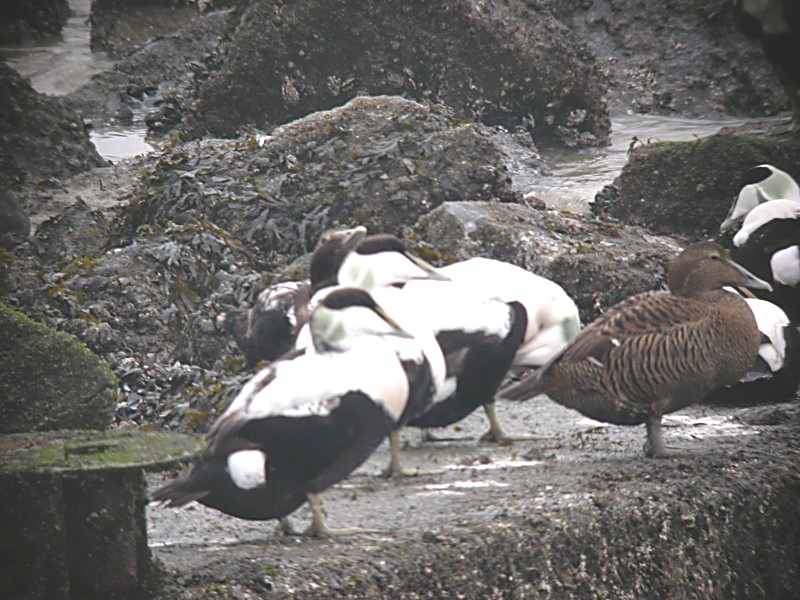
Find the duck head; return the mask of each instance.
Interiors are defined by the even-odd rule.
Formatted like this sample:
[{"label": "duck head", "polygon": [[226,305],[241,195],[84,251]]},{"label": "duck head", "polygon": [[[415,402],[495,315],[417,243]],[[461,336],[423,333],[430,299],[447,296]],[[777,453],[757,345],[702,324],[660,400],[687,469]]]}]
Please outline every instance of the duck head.
[{"label": "duck head", "polygon": [[385,233],[361,238],[356,245],[348,242],[347,247],[353,249],[343,253],[339,247],[333,252],[324,246],[317,250],[312,258],[311,271],[312,290],[316,291],[328,285],[337,284],[368,289],[380,286],[399,284],[416,279],[450,280],[427,262],[407,251],[404,243],[397,237]]},{"label": "duck head", "polygon": [[310,277],[312,289],[312,294],[322,288],[336,285],[338,281],[338,273],[347,255],[355,249],[367,236],[367,230],[363,225],[349,229],[334,229],[324,232],[320,238],[311,260],[310,271]]},{"label": "duck head", "polygon": [[714,242],[701,242],[689,246],[671,262],[668,272],[668,287],[673,294],[688,297],[697,296],[709,291],[721,289],[726,286],[741,286],[754,289],[772,290],[771,285],[757,277],[739,264],[731,260],[726,250]]},{"label": "duck head", "polygon": [[333,289],[323,297],[311,315],[310,324],[311,337],[317,351],[344,351],[351,345],[354,339],[365,336],[382,336],[391,335],[406,338],[413,338],[400,325],[379,306],[370,293],[362,289],[351,287],[338,287]]}]

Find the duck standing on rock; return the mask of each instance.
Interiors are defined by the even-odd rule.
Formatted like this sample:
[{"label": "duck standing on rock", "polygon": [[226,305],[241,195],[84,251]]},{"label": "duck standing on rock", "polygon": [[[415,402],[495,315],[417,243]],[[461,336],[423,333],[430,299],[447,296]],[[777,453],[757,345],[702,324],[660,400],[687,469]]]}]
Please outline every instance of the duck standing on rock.
[{"label": "duck standing on rock", "polygon": [[[363,462],[395,427],[408,402],[419,396],[429,396],[429,370],[420,367],[425,359],[419,345],[388,316],[363,289],[341,288],[328,293],[313,312],[309,323],[316,351],[291,359],[277,361],[251,379],[209,431],[207,451],[186,474],[154,492],[151,499],[175,507],[196,501],[237,517],[256,520],[283,519],[308,499],[312,512],[312,524],[306,534],[317,536],[352,533],[364,530],[332,530],[326,527],[319,494],[347,476]],[[388,337],[400,337],[405,343],[405,355],[399,357],[396,346],[386,343]]]},{"label": "duck standing on rock", "polygon": [[533,375],[501,391],[500,398],[519,401],[544,393],[557,402],[596,420],[622,425],[646,424],[647,438],[644,449],[648,457],[668,456],[661,429],[661,416],[700,401],[714,389],[738,382],[755,363],[762,337],[753,314],[743,298],[722,289],[725,285],[769,289],[769,285],[730,259],[724,249],[714,242],[702,242],[688,247],[671,262],[668,277],[670,291],[640,293],[618,304],[583,330],[570,344]]},{"label": "duck standing on rock", "polygon": [[[437,386],[432,403],[423,414],[408,414],[401,423],[422,428],[443,427],[458,422],[483,405],[489,420],[490,430],[482,439],[500,442],[508,440],[497,419],[494,409],[494,395],[512,365],[539,366],[560,349],[578,332],[580,325],[577,307],[559,285],[513,265],[490,259],[475,258],[438,269],[440,282],[431,277],[409,277],[407,255],[403,242],[390,234],[366,237],[340,266],[329,264],[328,270],[335,266],[339,283],[367,288],[384,305],[389,306],[404,328],[421,339],[433,333],[445,359],[447,371],[443,386]],[[398,433],[390,435],[392,461],[385,475],[406,475],[400,464]],[[312,288],[315,281],[333,279],[324,269],[315,269],[316,257],[312,262]]]}]

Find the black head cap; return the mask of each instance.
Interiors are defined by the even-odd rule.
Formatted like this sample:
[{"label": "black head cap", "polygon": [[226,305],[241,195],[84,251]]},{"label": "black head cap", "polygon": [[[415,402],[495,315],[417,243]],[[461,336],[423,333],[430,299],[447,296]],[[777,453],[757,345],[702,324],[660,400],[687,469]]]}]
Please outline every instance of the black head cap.
[{"label": "black head cap", "polygon": [[334,290],[325,296],[320,304],[330,309],[337,310],[357,306],[361,306],[373,310],[377,308],[375,301],[369,293],[359,288],[346,287]]},{"label": "black head cap", "polygon": [[360,242],[356,249],[357,253],[364,255],[374,254],[382,252],[399,252],[405,254],[406,250],[405,244],[398,237],[388,234],[376,234],[365,238],[364,240]]},{"label": "black head cap", "polygon": [[764,165],[758,165],[760,166],[753,167],[744,172],[741,183],[742,188],[746,185],[755,184],[759,183],[765,180],[773,174],[773,170]]}]

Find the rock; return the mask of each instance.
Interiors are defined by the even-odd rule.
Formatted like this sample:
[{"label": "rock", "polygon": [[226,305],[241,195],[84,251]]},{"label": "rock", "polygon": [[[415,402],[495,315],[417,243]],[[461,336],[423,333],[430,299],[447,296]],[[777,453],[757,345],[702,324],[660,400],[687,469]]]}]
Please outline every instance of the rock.
[{"label": "rock", "polygon": [[[188,101],[185,97],[194,95],[196,86],[206,78],[208,69],[216,63],[216,51],[229,14],[225,12],[197,15],[183,9],[181,18],[169,18],[161,25],[168,34],[150,39],[143,39],[110,70],[98,74],[77,90],[66,96],[67,102],[85,117],[94,121],[105,121],[115,117],[118,112],[132,109],[158,111],[162,102],[169,104],[173,110],[181,110]],[[179,10],[174,7],[143,5],[134,10],[146,12],[153,10],[156,17],[162,12]],[[180,116],[173,117],[174,121],[180,120]]]},{"label": "rock", "polygon": [[592,55],[568,29],[550,15],[523,1],[475,3],[467,0],[450,0],[435,3],[416,1],[401,4],[359,0],[304,0],[287,4],[273,0],[257,0],[247,5],[229,42],[223,65],[203,86],[185,129],[197,137],[206,133],[231,137],[241,126],[268,127],[342,103],[358,95],[393,93],[453,106],[459,116],[510,127],[523,124],[532,129],[537,140],[584,146],[606,143],[610,128],[604,95],[607,88]]},{"label": "rock", "polygon": [[117,396],[117,380],[105,363],[70,335],[55,331],[31,320],[21,313],[0,304],[0,370],[3,374],[0,384],[0,433],[39,431],[73,428],[102,429],[109,426]]},{"label": "rock", "polygon": [[742,173],[747,169],[758,164],[769,163],[789,172],[794,178],[800,178],[800,165],[796,159],[800,154],[800,140],[791,136],[767,136],[751,132],[723,131],[716,135],[694,141],[657,143],[636,147],[620,175],[613,183],[614,189],[607,188],[596,197],[591,209],[595,214],[611,216],[625,223],[640,225],[660,234],[687,236],[692,239],[715,237],[719,234],[719,227],[740,189]]},{"label": "rock", "polygon": [[0,190],[0,248],[4,248],[9,249],[28,238],[30,231],[30,220],[27,214],[20,206],[16,198],[4,190]]},{"label": "rock", "polygon": [[15,187],[27,181],[74,173],[107,164],[98,154],[83,126],[82,118],[67,106],[63,99],[39,94],[7,64],[0,62],[0,153],[0,188]]},{"label": "rock", "polygon": [[657,288],[664,282],[664,264],[681,250],[673,239],[651,235],[637,227],[625,227],[584,216],[553,210],[538,210],[519,205],[481,202],[448,202],[421,218],[410,234],[410,242],[418,244],[417,249],[421,256],[439,264],[480,256],[507,261],[558,282],[576,302],[580,310],[582,322],[588,323],[614,304],[633,294]]},{"label": "rock", "polygon": [[56,35],[60,33],[70,14],[70,8],[67,0],[5,0],[0,5],[0,44],[6,45],[19,44],[30,41],[45,35]]},{"label": "rock", "polygon": [[327,228],[364,225],[370,230],[396,233],[445,200],[483,200],[520,201],[519,193],[513,192],[503,156],[487,127],[458,120],[443,107],[429,107],[397,97],[359,97],[336,109],[316,113],[276,129],[266,140],[247,135],[232,142],[206,142],[173,147],[157,160],[139,198],[134,200],[127,214],[126,230],[133,231],[145,225],[157,229],[170,222],[209,220],[222,228],[252,253],[264,270],[276,270],[314,247],[320,234]]},{"label": "rock", "polygon": [[91,266],[92,258],[101,252],[108,240],[111,229],[107,219],[100,210],[92,210],[80,199],[71,206],[67,208],[59,215],[46,220],[37,228],[36,239],[37,252],[43,261],[50,263],[56,268],[60,269],[75,261],[71,268],[84,269]]},{"label": "rock", "polygon": [[655,0],[537,0],[537,5],[552,10],[594,54],[613,82],[609,89],[609,103],[612,113],[631,111],[639,113],[678,114],[708,118],[714,115],[741,115],[756,116],[773,115],[788,107],[779,82],[756,42],[747,38],[736,28],[732,1],[706,0],[676,4]]}]

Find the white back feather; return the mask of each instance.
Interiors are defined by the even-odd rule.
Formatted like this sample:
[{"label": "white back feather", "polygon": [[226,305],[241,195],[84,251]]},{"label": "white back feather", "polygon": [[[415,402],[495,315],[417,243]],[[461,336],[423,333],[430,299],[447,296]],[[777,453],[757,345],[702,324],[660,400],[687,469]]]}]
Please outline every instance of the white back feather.
[{"label": "white back feather", "polygon": [[775,252],[770,259],[771,270],[774,281],[787,286],[796,286],[800,285],[800,246],[794,245]]},{"label": "white back feather", "polygon": [[751,210],[745,218],[740,229],[733,238],[733,242],[736,247],[740,247],[746,243],[752,233],[765,224],[775,219],[800,219],[800,203],[792,200],[779,199],[760,204]]}]

